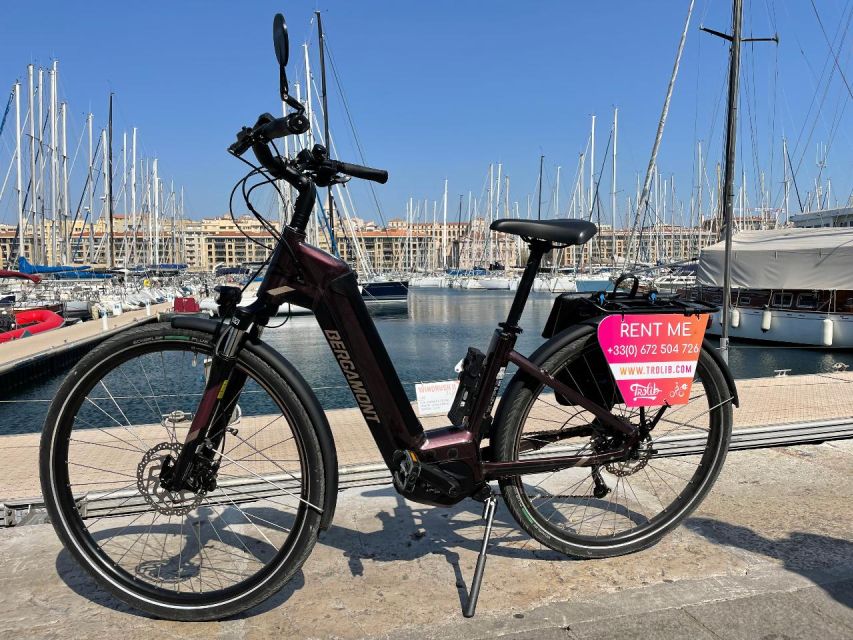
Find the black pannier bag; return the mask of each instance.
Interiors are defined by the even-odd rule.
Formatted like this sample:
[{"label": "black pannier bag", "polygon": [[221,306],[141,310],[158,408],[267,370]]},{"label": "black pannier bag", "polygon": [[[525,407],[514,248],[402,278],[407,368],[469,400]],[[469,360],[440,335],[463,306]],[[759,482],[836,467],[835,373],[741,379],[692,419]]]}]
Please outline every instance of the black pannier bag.
[{"label": "black pannier bag", "polygon": [[[700,302],[680,300],[677,295],[661,296],[654,290],[639,294],[639,279],[632,274],[624,274],[618,278],[612,292],[578,293],[565,293],[556,298],[542,333],[543,337],[547,339],[572,326],[585,323],[595,326],[605,316],[617,314],[679,314],[687,316],[701,314],[712,314],[720,308]],[[603,407],[609,409],[623,402],[603,353],[599,348],[588,352],[558,373],[557,379]],[[629,292],[620,291],[619,286],[628,279],[634,280]],[[574,404],[559,394],[555,394],[559,404],[568,406]]]}]

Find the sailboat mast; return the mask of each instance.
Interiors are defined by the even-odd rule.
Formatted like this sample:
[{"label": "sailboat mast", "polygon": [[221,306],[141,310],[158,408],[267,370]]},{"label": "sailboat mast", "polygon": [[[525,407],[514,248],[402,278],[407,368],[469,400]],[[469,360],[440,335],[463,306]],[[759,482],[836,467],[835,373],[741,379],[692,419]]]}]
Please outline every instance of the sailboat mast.
[{"label": "sailboat mast", "polygon": [[613,142],[612,161],[611,188],[611,258],[615,265],[616,255],[616,204],[617,182],[617,142],[618,120],[618,108],[614,108],[613,119],[613,133],[612,138]]},{"label": "sailboat mast", "polygon": [[84,216],[84,228],[88,218],[89,228],[88,238],[89,240],[89,262],[95,262],[94,243],[93,221],[94,211],[94,155],[93,132],[93,114],[89,113],[87,119],[88,143],[88,216]]},{"label": "sailboat mast", "polygon": [[138,224],[137,219],[137,204],[136,181],[136,160],[137,154],[136,141],[137,128],[133,127],[132,131],[131,142],[130,194],[131,202],[131,216],[133,232],[132,233],[132,261],[135,262],[136,258]]},{"label": "sailboat mast", "polygon": [[124,223],[123,226],[122,241],[123,263],[126,267],[129,263],[128,230],[130,219],[128,215],[128,158],[127,131],[122,132],[122,176],[121,187],[123,202]]},{"label": "sailboat mast", "polygon": [[540,163],[538,181],[538,196],[537,219],[541,221],[542,188],[543,168],[544,159],[544,155],[540,155]]},{"label": "sailboat mast", "polygon": [[60,106],[61,120],[61,126],[62,190],[62,242],[64,258],[66,264],[70,264],[71,260],[71,237],[73,233],[73,229],[69,229],[70,210],[69,193],[68,162],[67,135],[67,102],[62,102]]},{"label": "sailboat mast", "polygon": [[20,99],[21,87],[20,82],[16,81],[14,88],[16,116],[16,184],[18,195],[18,257],[24,257],[24,207],[22,177],[21,148],[21,103]]},{"label": "sailboat mast", "polygon": [[594,199],[595,197],[595,176],[594,172],[595,156],[595,127],[596,117],[593,113],[591,117],[590,150],[589,167],[589,176],[590,180],[589,187],[589,196],[588,200],[590,219],[591,219],[593,209],[595,205]]},{"label": "sailboat mast", "polygon": [[[325,41],[322,26],[321,11],[316,11],[319,47],[319,54],[321,78],[321,99],[323,112],[324,130],[324,145],[330,154],[329,123],[325,61]],[[337,255],[335,236],[334,213],[334,204],[331,185],[329,185],[327,192],[327,207],[330,229],[330,241],[333,254]]]},{"label": "sailboat mast", "polygon": [[783,156],[782,160],[784,177],[784,205],[785,225],[787,225],[789,221],[789,183],[787,161],[787,139],[783,136]]},{"label": "sailboat mast", "polygon": [[727,122],[724,162],[724,185],[723,218],[726,261],[724,265],[722,319],[720,350],[723,359],[728,363],[729,323],[731,296],[731,262],[729,258],[731,254],[733,221],[734,177],[736,149],[737,114],[742,22],[742,0],[733,0],[732,27],[728,95]]},{"label": "sailboat mast", "polygon": [[38,102],[38,125],[36,132],[38,139],[38,151],[39,155],[38,168],[39,174],[36,189],[35,197],[39,204],[39,222],[36,229],[36,234],[38,238],[38,261],[45,265],[47,261],[46,250],[44,194],[44,166],[45,162],[43,126],[44,120],[44,69],[39,67],[37,84]]},{"label": "sailboat mast", "polygon": [[110,268],[115,268],[115,251],[114,218],[112,190],[113,180],[113,94],[110,92],[109,101],[108,124],[107,166],[104,173],[108,175],[106,197],[107,195],[107,210],[109,218],[109,236]]},{"label": "sailboat mast", "polygon": [[52,264],[59,264],[58,241],[58,206],[59,200],[58,181],[58,142],[57,119],[57,83],[58,61],[54,60],[52,67],[48,72],[50,89],[49,105],[50,125],[50,173],[51,189],[50,194],[51,200],[50,249]]},{"label": "sailboat mast", "polygon": [[[447,270],[447,220],[448,198],[448,181],[446,178],[444,182],[443,205],[443,216],[442,239],[442,246],[441,250],[442,254],[442,265],[443,269]],[[461,198],[460,200],[460,213],[461,211]]]},{"label": "sailboat mast", "polygon": [[155,269],[159,265],[160,261],[159,246],[159,225],[160,203],[160,192],[158,169],[158,158],[153,158],[153,175],[152,179],[153,199],[153,227],[152,232],[153,254]]},{"label": "sailboat mast", "polygon": [[700,139],[697,144],[698,166],[698,176],[697,213],[697,224],[698,228],[697,235],[697,256],[702,247],[703,223],[704,219],[702,207],[703,201],[704,179],[704,171],[702,149],[702,143]]},{"label": "sailboat mast", "polygon": [[[30,190],[29,194],[31,218],[33,225],[33,245],[31,258],[35,263],[37,252],[36,211],[36,171],[35,128],[34,89],[34,69],[32,63],[28,67],[28,102],[30,129]],[[21,232],[22,236],[21,243],[23,246],[23,236],[24,230],[22,227]]]},{"label": "sailboat mast", "polygon": [[561,167],[559,164],[556,169],[555,192],[555,197],[554,218],[559,218],[559,204],[560,182]]}]

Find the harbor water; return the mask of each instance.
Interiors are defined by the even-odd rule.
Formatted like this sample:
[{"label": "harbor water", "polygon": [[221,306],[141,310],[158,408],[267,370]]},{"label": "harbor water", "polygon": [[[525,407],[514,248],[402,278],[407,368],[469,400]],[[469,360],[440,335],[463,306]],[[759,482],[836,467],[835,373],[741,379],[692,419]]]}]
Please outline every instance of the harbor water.
[{"label": "harbor water", "polygon": [[[512,300],[512,292],[445,289],[411,289],[407,309],[389,307],[379,310],[374,319],[410,399],[415,400],[415,384],[419,382],[455,379],[454,367],[470,345],[485,351],[495,326],[506,317]],[[267,329],[264,339],[286,356],[304,376],[326,409],[356,406],[317,324],[311,316],[298,316],[290,319],[285,326]],[[777,370],[790,369],[790,374],[829,373],[839,362],[853,367],[853,353],[748,343],[732,344],[730,363],[734,376],[739,379],[772,376]],[[0,396],[0,435],[40,431],[50,402],[65,375],[59,374],[26,388]],[[531,296],[522,319],[523,332],[519,337],[516,350],[529,355],[544,341],[541,334],[555,294],[536,293]]]}]

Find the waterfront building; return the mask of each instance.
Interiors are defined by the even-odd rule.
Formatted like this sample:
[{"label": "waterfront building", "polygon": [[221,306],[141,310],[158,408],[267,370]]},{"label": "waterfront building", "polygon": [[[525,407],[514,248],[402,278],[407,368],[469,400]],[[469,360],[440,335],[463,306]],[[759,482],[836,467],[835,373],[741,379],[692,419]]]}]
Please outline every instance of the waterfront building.
[{"label": "waterfront building", "polygon": [[[426,273],[452,269],[523,266],[527,258],[527,245],[517,236],[488,232],[484,219],[477,218],[469,222],[408,222],[394,217],[384,227],[372,221],[345,217],[336,219],[335,235],[338,254],[360,272]],[[113,222],[115,264],[119,267],[160,263],[184,263],[193,271],[212,271],[219,266],[231,267],[265,260],[274,248],[274,239],[258,220],[248,215],[233,219],[229,216],[207,217],[197,220],[165,218],[158,222],[156,233],[147,215],[131,220],[124,214],[114,214]],[[630,252],[629,262],[655,263],[690,260],[698,256],[700,249],[718,240],[719,224],[714,220],[707,220],[699,227],[664,225],[644,228],[632,236],[631,230],[600,224],[598,235],[586,245],[554,251],[545,261],[545,266],[561,268],[622,265]],[[70,226],[70,246],[45,242],[43,248],[49,264],[68,262],[104,266],[110,265],[110,236],[108,220],[100,218],[93,223],[80,219]],[[853,208],[815,213],[791,217],[796,226],[826,226],[830,218],[836,226],[853,224]],[[0,225],[0,258],[9,266],[17,255],[17,231],[13,225]],[[738,230],[768,229],[768,216],[740,216],[736,222]],[[315,231],[309,241],[330,252],[328,233]],[[32,237],[25,243],[25,255],[32,261]],[[44,237],[52,237],[47,220]],[[276,230],[280,227],[276,222],[269,221]]]}]

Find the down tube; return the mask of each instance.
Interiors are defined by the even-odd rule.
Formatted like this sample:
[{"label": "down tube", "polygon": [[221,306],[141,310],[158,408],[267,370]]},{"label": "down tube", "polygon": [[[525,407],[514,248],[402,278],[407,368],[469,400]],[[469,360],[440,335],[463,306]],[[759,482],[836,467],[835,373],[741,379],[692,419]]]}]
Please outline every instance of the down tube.
[{"label": "down tube", "polygon": [[315,315],[385,461],[390,467],[394,451],[401,449],[415,449],[424,441],[424,431],[415,414],[357,286],[355,273],[349,272],[332,281],[314,305]]}]

